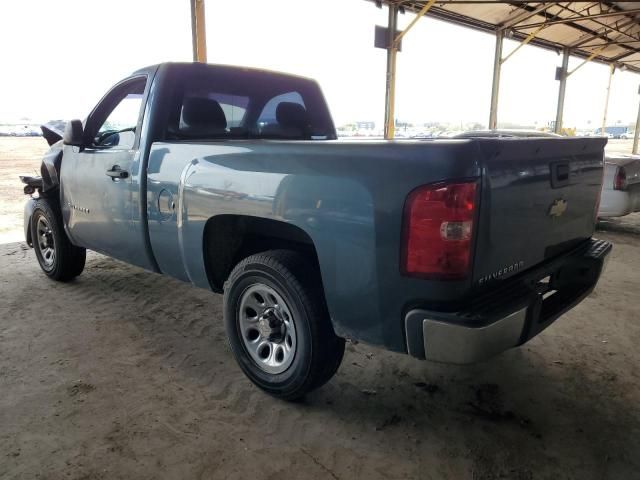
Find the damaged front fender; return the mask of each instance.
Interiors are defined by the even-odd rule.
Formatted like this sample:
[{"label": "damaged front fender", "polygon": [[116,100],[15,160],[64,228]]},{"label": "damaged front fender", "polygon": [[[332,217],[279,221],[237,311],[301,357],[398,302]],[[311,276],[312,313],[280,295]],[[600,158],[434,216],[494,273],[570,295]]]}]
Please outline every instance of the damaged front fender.
[{"label": "damaged front fender", "polygon": [[43,136],[50,146],[62,140],[66,122],[62,120],[54,120],[48,122],[40,127],[42,131]]},{"label": "damaged front fender", "polygon": [[59,176],[63,153],[62,147],[63,149],[62,141],[60,141],[51,146],[50,150],[43,157],[41,166],[42,188],[43,193],[53,190],[59,187],[60,183],[60,178]]}]

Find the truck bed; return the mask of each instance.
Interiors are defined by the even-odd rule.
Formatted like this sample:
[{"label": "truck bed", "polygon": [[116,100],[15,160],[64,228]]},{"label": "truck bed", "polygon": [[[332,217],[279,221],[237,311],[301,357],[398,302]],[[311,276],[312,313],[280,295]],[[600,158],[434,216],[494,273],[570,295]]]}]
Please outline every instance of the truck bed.
[{"label": "truck bed", "polygon": [[[564,253],[592,235],[602,170],[604,140],[599,138],[547,139],[484,139],[388,142],[384,141],[295,141],[249,140],[193,142],[155,142],[151,147],[148,169],[148,214],[151,245],[161,271],[203,287],[211,288],[202,252],[207,223],[219,215],[239,215],[284,221],[301,229],[312,242],[318,257],[329,311],[337,333],[403,352],[406,348],[401,318],[407,307],[418,305],[450,311],[477,291],[484,290]],[[462,280],[440,281],[407,277],[400,273],[401,230],[407,194],[421,185],[474,177],[481,183],[472,275]],[[566,209],[558,216],[548,214],[558,199],[567,203]],[[568,172],[561,168],[561,179],[552,181],[558,165],[567,165]],[[175,214],[166,206],[175,203]]]}]

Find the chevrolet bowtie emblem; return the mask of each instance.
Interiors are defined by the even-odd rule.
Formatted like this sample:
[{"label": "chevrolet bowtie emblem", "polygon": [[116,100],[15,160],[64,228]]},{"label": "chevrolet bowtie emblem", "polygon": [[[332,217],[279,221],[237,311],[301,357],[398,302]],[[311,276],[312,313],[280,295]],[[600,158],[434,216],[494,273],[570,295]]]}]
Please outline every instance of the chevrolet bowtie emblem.
[{"label": "chevrolet bowtie emblem", "polygon": [[563,199],[556,199],[550,206],[548,211],[548,215],[552,217],[559,217],[564,214],[568,207],[568,202]]}]

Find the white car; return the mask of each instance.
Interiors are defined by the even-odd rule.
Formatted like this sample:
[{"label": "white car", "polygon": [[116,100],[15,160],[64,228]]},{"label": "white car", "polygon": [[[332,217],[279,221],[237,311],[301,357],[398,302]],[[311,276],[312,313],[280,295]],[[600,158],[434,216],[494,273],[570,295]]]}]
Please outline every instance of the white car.
[{"label": "white car", "polygon": [[632,139],[634,136],[634,134],[630,132],[624,132],[626,133],[622,133],[619,138],[622,139]]},{"label": "white car", "polygon": [[599,217],[614,217],[623,216],[640,210],[640,155],[618,154],[608,154],[605,159],[605,168],[603,180],[603,186],[598,214]]}]

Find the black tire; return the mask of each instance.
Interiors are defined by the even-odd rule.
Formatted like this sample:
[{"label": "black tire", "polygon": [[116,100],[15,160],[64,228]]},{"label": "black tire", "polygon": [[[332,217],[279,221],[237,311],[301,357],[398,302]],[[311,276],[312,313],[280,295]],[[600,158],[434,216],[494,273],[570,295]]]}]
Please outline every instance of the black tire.
[{"label": "black tire", "polygon": [[[247,377],[257,386],[273,396],[290,401],[298,400],[307,393],[325,384],[336,372],[343,358],[345,343],[343,339],[336,336],[332,327],[324,298],[318,271],[298,252],[287,250],[272,250],[245,258],[234,268],[225,284],[224,295],[224,316],[227,335],[236,360]],[[265,364],[260,365],[252,356],[247,346],[249,336],[243,338],[240,307],[250,289],[259,288],[255,285],[261,285],[276,292],[284,302],[285,308],[291,315],[291,321],[295,327],[295,347],[288,366],[284,371],[272,373],[265,371]],[[264,311],[262,316],[256,313],[257,322],[264,322]],[[274,356],[281,344],[272,343]],[[256,341],[268,341],[258,329],[260,336]],[[289,331],[284,326],[284,336]],[[290,342],[289,336],[283,342]]]},{"label": "black tire", "polygon": [[45,275],[54,280],[61,281],[69,281],[82,273],[85,265],[86,249],[75,246],[71,243],[64,230],[61,213],[57,203],[46,198],[39,198],[36,203],[31,218],[30,227],[33,246],[39,264]]}]

